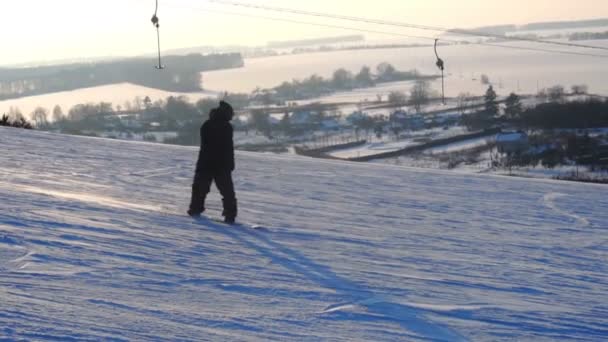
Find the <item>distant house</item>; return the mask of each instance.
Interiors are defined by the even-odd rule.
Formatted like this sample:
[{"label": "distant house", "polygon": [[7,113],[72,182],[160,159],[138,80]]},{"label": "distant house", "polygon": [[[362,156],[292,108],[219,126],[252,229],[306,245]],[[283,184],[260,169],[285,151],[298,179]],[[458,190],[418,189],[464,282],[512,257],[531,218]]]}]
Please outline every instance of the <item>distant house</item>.
[{"label": "distant house", "polygon": [[336,131],[340,130],[341,126],[341,125],[338,119],[333,117],[331,118],[327,118],[321,121],[321,129],[327,131]]},{"label": "distant house", "polygon": [[395,126],[399,126],[405,128],[408,122],[408,115],[406,111],[402,110],[397,110],[390,115],[389,119],[391,123],[391,125]]},{"label": "distant house", "polygon": [[238,130],[246,129],[246,127],[250,125],[250,121],[249,117],[242,115],[238,115],[240,116],[236,116],[232,122],[233,127]]},{"label": "distant house", "polygon": [[276,126],[280,125],[281,121],[281,119],[280,115],[271,115],[268,117],[268,121],[271,126]]},{"label": "distant house", "polygon": [[519,131],[520,132],[502,132],[497,135],[496,139],[497,147],[499,152],[508,154],[519,153],[525,151],[529,146],[529,139],[527,134]]},{"label": "distant house", "polygon": [[314,118],[312,112],[308,111],[295,111],[290,117],[290,123],[292,126],[301,127],[308,127],[308,126],[313,124]]},{"label": "distant house", "polygon": [[121,114],[116,116],[119,120],[122,126],[129,129],[139,129],[143,127],[141,120],[141,115],[138,113],[132,113],[128,114]]},{"label": "distant house", "polygon": [[360,122],[366,119],[367,119],[368,115],[365,113],[361,111],[356,111],[347,116],[346,121],[348,125],[352,127],[356,127]]},{"label": "distant house", "polygon": [[392,127],[399,127],[403,129],[417,130],[424,129],[427,123],[425,118],[420,115],[409,115],[406,111],[402,110],[397,110],[391,114],[389,119],[391,123]]},{"label": "distant house", "polygon": [[453,125],[458,123],[461,119],[461,114],[459,113],[442,113],[444,114],[437,115],[434,119],[437,124],[442,125]]},{"label": "distant house", "polygon": [[154,130],[157,130],[161,128],[162,127],[161,123],[157,122],[151,122],[150,124],[149,122],[149,127]]}]

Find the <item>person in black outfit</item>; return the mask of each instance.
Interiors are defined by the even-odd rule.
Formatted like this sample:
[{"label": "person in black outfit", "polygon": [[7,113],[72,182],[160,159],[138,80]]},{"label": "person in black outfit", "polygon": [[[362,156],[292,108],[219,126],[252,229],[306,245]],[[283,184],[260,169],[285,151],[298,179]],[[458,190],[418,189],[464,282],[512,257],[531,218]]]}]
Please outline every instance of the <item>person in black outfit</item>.
[{"label": "person in black outfit", "polygon": [[209,119],[200,128],[201,144],[192,190],[191,202],[188,214],[193,217],[200,216],[205,210],[205,199],[210,190],[211,182],[215,183],[223,198],[223,215],[226,223],[234,223],[237,215],[237,204],[232,177],[232,173],[235,168],[233,138],[233,129],[230,123],[234,114],[233,108],[228,103],[221,101],[219,106],[211,111]]}]

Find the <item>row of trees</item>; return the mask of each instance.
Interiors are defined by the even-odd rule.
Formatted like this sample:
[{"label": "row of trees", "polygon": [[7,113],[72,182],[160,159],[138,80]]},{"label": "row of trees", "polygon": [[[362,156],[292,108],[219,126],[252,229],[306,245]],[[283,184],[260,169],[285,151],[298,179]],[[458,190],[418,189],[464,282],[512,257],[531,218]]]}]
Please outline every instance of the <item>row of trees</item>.
[{"label": "row of trees", "polygon": [[201,72],[211,70],[241,67],[244,63],[240,54],[228,54],[210,55],[192,54],[185,56],[168,56],[164,58],[164,62],[171,67],[161,72],[152,72],[152,67],[157,61],[152,58],[138,58],[96,63],[91,63],[12,69],[0,69],[0,99],[8,99],[96,86],[126,82],[171,91],[196,91],[201,89]]},{"label": "row of trees", "polygon": [[402,92],[396,91],[389,93],[388,98],[388,102],[395,106],[402,106],[409,105],[413,107],[417,113],[420,113],[423,107],[429,103],[431,99],[434,95],[428,81],[424,79],[417,79],[413,86],[410,88],[409,99],[406,93]]},{"label": "row of trees", "polygon": [[294,80],[291,82],[284,82],[280,85],[270,90],[265,90],[258,89],[253,95],[254,98],[267,103],[290,101],[317,97],[337,91],[345,91],[358,88],[371,87],[379,83],[413,80],[421,79],[425,80],[433,78],[435,76],[423,76],[416,70],[404,71],[398,71],[395,67],[388,63],[381,63],[376,68],[374,73],[369,66],[362,67],[359,73],[355,74],[343,68],[336,70],[329,80],[317,75],[313,75],[303,80]]},{"label": "row of trees", "polygon": [[493,167],[502,167],[510,169],[514,167],[527,167],[541,165],[546,168],[554,168],[560,165],[589,165],[592,171],[600,169],[604,170],[608,169],[608,162],[606,159],[608,152],[601,139],[597,137],[593,137],[588,134],[580,135],[569,132],[540,132],[530,136],[530,143],[534,148],[530,150],[517,153],[493,157]]},{"label": "row of trees", "polygon": [[128,115],[114,112],[110,105],[106,103],[78,105],[72,108],[63,122],[63,126],[70,126],[82,130],[106,130],[111,129],[121,131],[145,132],[153,130],[170,131],[177,131],[180,138],[178,142],[189,142],[196,143],[198,139],[198,128],[211,109],[217,106],[217,100],[207,99],[202,99],[193,104],[185,97],[171,97],[153,102],[148,98],[144,99],[144,108],[133,114],[132,125],[125,127],[124,120],[121,120],[121,115]]},{"label": "row of trees", "polygon": [[[521,97],[513,92],[504,100],[504,109],[501,109],[497,94],[491,85],[489,86],[483,98],[483,108],[471,114],[463,116],[463,122],[470,130],[475,130],[493,127],[506,124],[524,129],[584,128],[608,127],[608,101],[589,99],[577,101],[566,101],[566,92],[564,87],[556,86],[540,91],[537,97],[544,102],[528,108],[524,108]],[[587,87],[583,85],[572,86],[572,95],[578,95],[587,93]]]},{"label": "row of trees", "polygon": [[32,129],[33,127],[24,117],[14,118],[16,119],[11,119],[8,115],[4,114],[0,119],[0,126],[8,127],[12,127],[28,129]]}]

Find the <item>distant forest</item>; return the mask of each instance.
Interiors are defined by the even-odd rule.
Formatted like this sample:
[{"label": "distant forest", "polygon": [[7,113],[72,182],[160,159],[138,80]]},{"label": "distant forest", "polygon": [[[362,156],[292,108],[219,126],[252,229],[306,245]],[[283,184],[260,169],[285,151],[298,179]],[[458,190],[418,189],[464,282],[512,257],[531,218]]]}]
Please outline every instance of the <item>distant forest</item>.
[{"label": "distant forest", "polygon": [[347,35],[349,36],[330,37],[314,39],[299,40],[281,41],[276,41],[267,43],[268,48],[289,48],[294,47],[315,45],[328,44],[342,43],[351,42],[360,42],[365,40],[365,37],[362,35]]},{"label": "distant forest", "polygon": [[0,100],[10,99],[56,92],[73,90],[88,87],[127,82],[139,85],[168,91],[183,92],[197,91],[201,89],[201,72],[213,70],[243,67],[244,63],[241,54],[220,54],[204,56],[200,54],[193,54],[186,56],[168,56],[163,59],[166,69],[157,70],[153,67],[158,64],[158,60],[151,58],[137,58],[107,62],[34,67],[30,68],[0,68]]},{"label": "distant forest", "polygon": [[602,19],[585,20],[573,21],[565,21],[543,22],[531,23],[519,26],[517,25],[498,25],[481,27],[469,30],[459,29],[448,30],[452,33],[457,33],[465,31],[470,32],[482,32],[500,35],[504,35],[507,33],[515,33],[521,31],[553,30],[579,28],[602,27],[608,26],[608,18]]},{"label": "distant forest", "polygon": [[582,20],[576,21],[563,21],[547,22],[531,23],[526,25],[520,26],[518,29],[521,31],[534,30],[544,30],[561,29],[580,28],[597,27],[601,27],[608,26],[608,17],[603,19]]},{"label": "distant forest", "polygon": [[588,32],[574,33],[569,36],[569,40],[571,41],[590,40],[601,40],[608,39],[608,31],[604,32]]}]

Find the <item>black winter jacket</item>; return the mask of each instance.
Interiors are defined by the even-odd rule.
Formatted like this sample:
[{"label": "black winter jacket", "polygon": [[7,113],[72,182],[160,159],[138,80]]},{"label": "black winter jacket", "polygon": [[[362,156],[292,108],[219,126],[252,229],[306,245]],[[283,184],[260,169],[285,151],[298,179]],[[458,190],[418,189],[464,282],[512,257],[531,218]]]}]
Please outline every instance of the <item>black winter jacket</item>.
[{"label": "black winter jacket", "polygon": [[201,141],[201,145],[197,167],[197,172],[203,172],[208,171],[213,172],[230,171],[234,171],[235,165],[234,156],[233,133],[233,128],[230,122],[230,118],[226,117],[222,112],[218,111],[217,113],[212,113],[210,119],[205,122],[200,129]]}]

